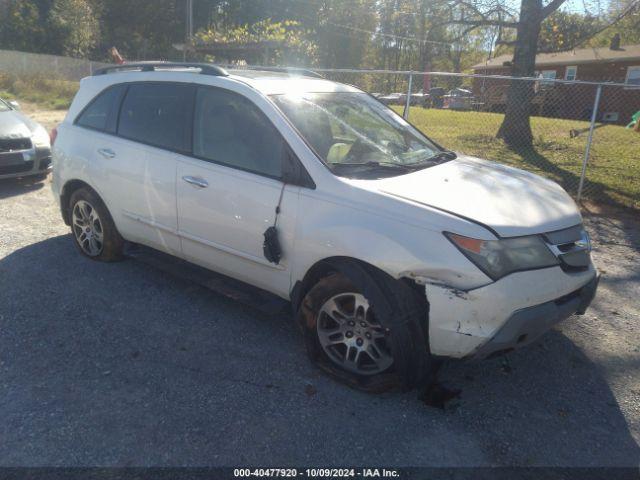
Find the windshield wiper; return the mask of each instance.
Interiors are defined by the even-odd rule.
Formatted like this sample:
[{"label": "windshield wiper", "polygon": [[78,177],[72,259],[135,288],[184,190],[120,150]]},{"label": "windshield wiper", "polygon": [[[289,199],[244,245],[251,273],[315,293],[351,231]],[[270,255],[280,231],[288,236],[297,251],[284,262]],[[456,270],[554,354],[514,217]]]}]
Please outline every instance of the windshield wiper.
[{"label": "windshield wiper", "polygon": [[450,160],[454,160],[458,156],[455,152],[447,150],[442,151],[438,152],[427,159],[412,163],[404,164],[405,167],[412,170],[418,170],[424,168],[428,166],[432,166],[442,161]]},{"label": "windshield wiper", "polygon": [[349,167],[361,167],[376,168],[399,169],[405,171],[409,170],[409,166],[401,164],[390,162],[367,161],[362,163],[358,162],[341,162],[329,163],[333,167],[338,167],[342,166]]},{"label": "windshield wiper", "polygon": [[330,163],[331,167],[362,167],[370,169],[381,169],[400,170],[405,172],[409,172],[422,169],[445,160],[452,160],[458,157],[453,151],[444,150],[439,152],[424,160],[418,162],[401,164],[403,163],[373,161],[361,162],[340,162]]},{"label": "windshield wiper", "polygon": [[430,161],[443,159],[444,160],[452,160],[456,158],[457,158],[457,154],[455,152],[447,150],[444,150],[437,153],[430,157],[426,160],[424,161]]}]

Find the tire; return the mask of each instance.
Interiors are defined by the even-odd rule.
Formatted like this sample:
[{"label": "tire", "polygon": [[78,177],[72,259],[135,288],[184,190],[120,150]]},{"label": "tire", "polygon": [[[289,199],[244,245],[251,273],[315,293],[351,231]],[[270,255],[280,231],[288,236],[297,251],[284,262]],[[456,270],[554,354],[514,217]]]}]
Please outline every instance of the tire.
[{"label": "tire", "polygon": [[72,236],[77,247],[82,254],[93,260],[108,262],[118,261],[123,258],[124,242],[115,225],[112,218],[103,202],[95,192],[87,188],[80,188],[71,195],[69,204]]},{"label": "tire", "polygon": [[[432,381],[435,370],[428,348],[428,340],[425,334],[427,323],[427,310],[420,302],[416,293],[407,285],[375,269],[354,261],[341,262],[339,270],[322,279],[305,295],[297,314],[297,321],[302,330],[307,351],[311,360],[332,377],[357,389],[372,393],[378,393],[391,390],[409,390],[426,385]],[[364,339],[367,332],[372,333],[382,331],[384,338],[377,336],[368,343],[361,344],[360,349],[369,348],[374,340],[381,359],[386,360],[384,353],[388,353],[392,358],[392,364],[385,361],[376,362],[372,354],[366,355],[361,352],[356,370],[353,364],[353,340]],[[369,303],[369,310],[364,323],[368,328],[357,328],[362,315],[355,315],[355,325],[349,325],[347,313],[355,313],[353,306],[363,298]],[[331,309],[338,305],[333,317],[346,316],[348,326],[336,326],[327,311]],[[366,370],[371,359],[378,364],[376,368]],[[352,302],[348,297],[354,293],[362,296]],[[348,343],[341,347],[339,342]],[[337,344],[327,346],[331,341]],[[346,357],[351,351],[351,358]],[[347,330],[351,326],[353,331]]]}]

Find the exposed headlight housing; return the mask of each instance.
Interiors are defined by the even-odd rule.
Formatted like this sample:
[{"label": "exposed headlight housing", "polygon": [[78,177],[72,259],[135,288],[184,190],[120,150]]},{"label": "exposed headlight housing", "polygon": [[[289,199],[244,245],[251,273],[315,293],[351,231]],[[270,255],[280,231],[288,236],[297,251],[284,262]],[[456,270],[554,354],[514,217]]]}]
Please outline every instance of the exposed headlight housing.
[{"label": "exposed headlight housing", "polygon": [[549,267],[560,264],[557,257],[552,253],[540,236],[536,235],[496,240],[481,240],[445,232],[446,237],[472,262],[493,280],[497,280],[513,272]]}]

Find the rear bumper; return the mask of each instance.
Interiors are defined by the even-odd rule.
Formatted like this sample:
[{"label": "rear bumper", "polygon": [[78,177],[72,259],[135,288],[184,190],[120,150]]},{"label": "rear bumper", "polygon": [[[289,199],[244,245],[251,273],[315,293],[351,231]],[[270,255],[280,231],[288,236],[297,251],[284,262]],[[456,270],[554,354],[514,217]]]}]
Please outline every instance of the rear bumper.
[{"label": "rear bumper", "polygon": [[592,301],[599,280],[595,267],[591,263],[588,269],[581,272],[567,273],[558,267],[515,273],[488,285],[467,291],[458,290],[445,285],[430,283],[425,286],[429,309],[429,343],[431,354],[455,358],[482,358],[531,343],[555,324],[575,313],[583,313]]}]

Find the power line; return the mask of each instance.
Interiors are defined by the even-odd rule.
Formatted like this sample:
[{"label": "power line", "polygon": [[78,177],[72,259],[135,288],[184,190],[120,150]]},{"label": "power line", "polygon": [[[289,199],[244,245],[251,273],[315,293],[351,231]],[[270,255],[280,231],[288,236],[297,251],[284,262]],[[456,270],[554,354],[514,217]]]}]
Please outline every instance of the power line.
[{"label": "power line", "polygon": [[329,21],[325,21],[325,23],[336,27],[358,32],[361,33],[366,33],[375,36],[381,36],[387,38],[397,39],[407,41],[424,44],[430,44],[445,45],[450,47],[454,45],[453,43],[443,42],[424,39],[419,39],[415,37],[410,37],[399,35],[385,33],[372,31],[355,27],[344,25]]},{"label": "power line", "polygon": [[[456,43],[436,41],[405,36],[386,33],[378,32],[357,27],[341,24],[327,20],[325,20],[324,23],[340,28],[360,33],[365,33],[374,36],[389,38],[422,44],[427,44],[442,45],[450,47],[454,46]],[[297,14],[300,16],[310,21],[315,20],[308,16]],[[311,2],[305,0],[307,4],[313,5],[315,7],[319,6],[315,2],[311,1]],[[323,26],[320,23],[319,21],[319,26]]]}]

